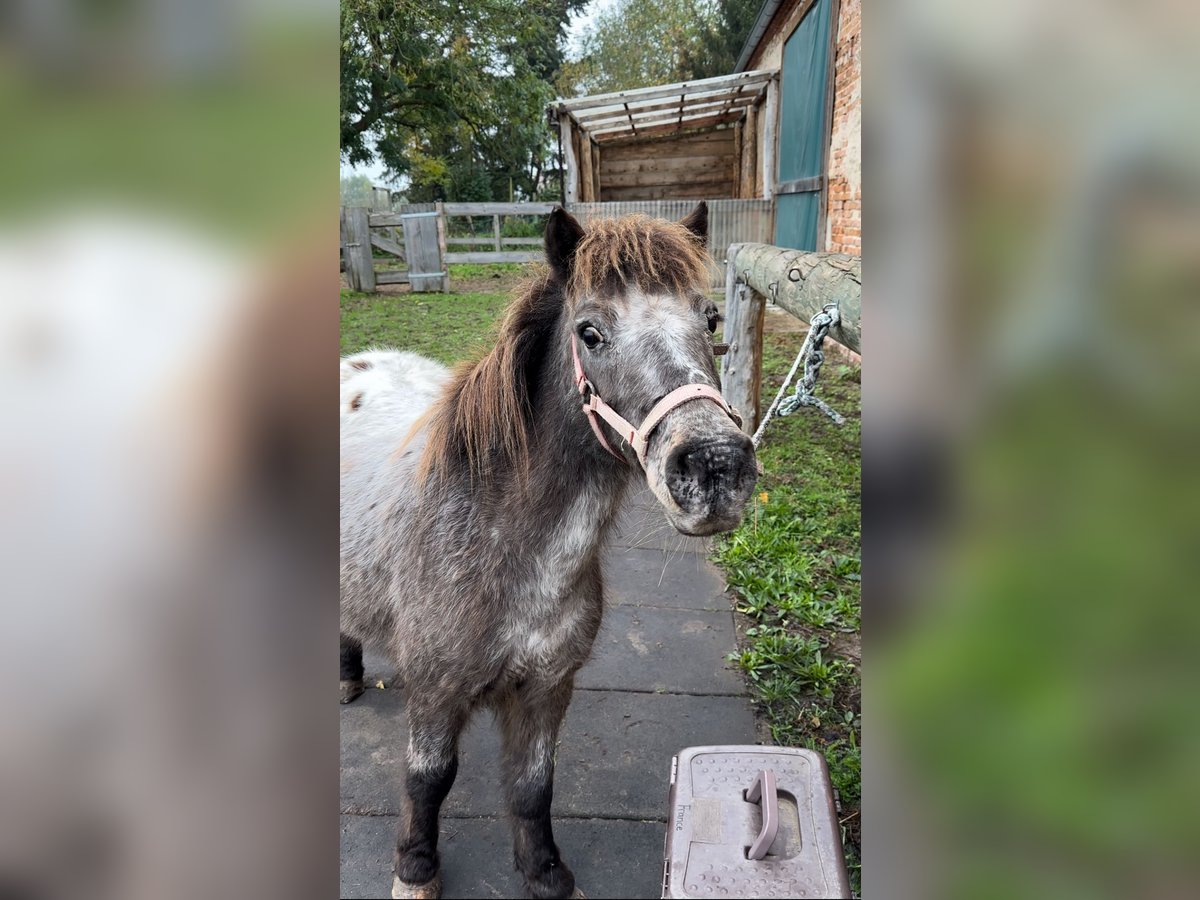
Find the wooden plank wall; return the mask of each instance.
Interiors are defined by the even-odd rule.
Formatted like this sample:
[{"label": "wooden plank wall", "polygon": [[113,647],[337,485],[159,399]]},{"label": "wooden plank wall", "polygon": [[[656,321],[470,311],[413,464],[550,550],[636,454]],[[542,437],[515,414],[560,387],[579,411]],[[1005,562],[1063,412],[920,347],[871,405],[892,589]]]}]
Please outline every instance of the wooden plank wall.
[{"label": "wooden plank wall", "polygon": [[737,189],[737,160],[735,154],[735,131],[732,127],[668,139],[603,142],[599,169],[600,201],[735,198]]}]

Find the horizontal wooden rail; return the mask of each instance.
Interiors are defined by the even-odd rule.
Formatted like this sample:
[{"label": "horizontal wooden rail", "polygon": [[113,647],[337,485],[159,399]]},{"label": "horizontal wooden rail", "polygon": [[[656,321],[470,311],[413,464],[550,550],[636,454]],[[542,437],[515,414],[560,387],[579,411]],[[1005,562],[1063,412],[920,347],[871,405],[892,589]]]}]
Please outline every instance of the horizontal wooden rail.
[{"label": "horizontal wooden rail", "polygon": [[542,250],[536,251],[512,251],[446,252],[445,257],[446,261],[451,264],[462,263],[487,264],[492,263],[520,263],[544,261],[545,257]]},{"label": "horizontal wooden rail", "polygon": [[[739,279],[797,317],[807,322],[827,304],[833,302],[838,304],[840,323],[831,329],[828,336],[854,351],[861,353],[861,257],[841,254],[809,252],[781,248],[766,244],[744,243],[729,246],[726,262]],[[778,286],[775,291],[770,290],[773,284]]]},{"label": "horizontal wooden rail", "polygon": [[[479,237],[452,237],[445,239],[448,245],[462,246],[479,245],[493,245],[495,239],[490,236],[481,236]],[[544,236],[534,237],[505,237],[501,239],[502,246],[542,246],[544,242]]]},{"label": "horizontal wooden rail", "polygon": [[533,202],[499,203],[483,202],[479,203],[443,203],[442,208],[446,216],[479,216],[499,214],[504,215],[548,215],[559,203],[537,203]]}]

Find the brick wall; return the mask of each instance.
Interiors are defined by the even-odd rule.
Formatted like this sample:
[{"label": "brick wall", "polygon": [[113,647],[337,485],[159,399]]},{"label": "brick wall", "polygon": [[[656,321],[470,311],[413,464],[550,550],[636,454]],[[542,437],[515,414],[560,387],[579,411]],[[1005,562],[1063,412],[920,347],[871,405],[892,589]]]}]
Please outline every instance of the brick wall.
[{"label": "brick wall", "polygon": [[861,78],[860,55],[861,25],[861,0],[840,0],[837,46],[835,60],[834,99],[828,173],[829,181],[826,251],[861,255]]}]

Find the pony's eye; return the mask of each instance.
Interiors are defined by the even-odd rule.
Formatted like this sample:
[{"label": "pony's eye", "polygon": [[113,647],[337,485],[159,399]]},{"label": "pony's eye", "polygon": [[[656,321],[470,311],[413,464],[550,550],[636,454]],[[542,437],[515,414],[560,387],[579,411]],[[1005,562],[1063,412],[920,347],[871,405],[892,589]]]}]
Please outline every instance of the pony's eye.
[{"label": "pony's eye", "polygon": [[708,329],[711,333],[715,333],[718,323],[722,321],[724,317],[714,311],[713,313],[709,314],[707,318]]},{"label": "pony's eye", "polygon": [[602,335],[591,325],[585,324],[579,329],[579,334],[585,345],[589,349],[595,349],[603,340]]}]

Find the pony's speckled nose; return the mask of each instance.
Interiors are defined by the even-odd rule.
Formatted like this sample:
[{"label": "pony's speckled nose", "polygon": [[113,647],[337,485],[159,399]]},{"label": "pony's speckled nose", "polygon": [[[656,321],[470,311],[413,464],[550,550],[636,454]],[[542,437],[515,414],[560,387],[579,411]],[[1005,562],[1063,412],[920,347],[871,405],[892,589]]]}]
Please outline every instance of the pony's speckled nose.
[{"label": "pony's speckled nose", "polygon": [[740,518],[741,510],[753,489],[757,476],[753,447],[749,437],[739,431],[716,439],[702,438],[684,442],[672,449],[667,461],[665,471],[667,488],[676,504],[687,513],[701,515],[719,529],[731,518],[734,525]]}]

